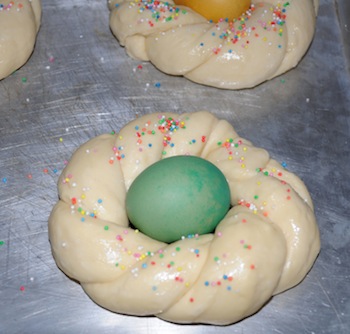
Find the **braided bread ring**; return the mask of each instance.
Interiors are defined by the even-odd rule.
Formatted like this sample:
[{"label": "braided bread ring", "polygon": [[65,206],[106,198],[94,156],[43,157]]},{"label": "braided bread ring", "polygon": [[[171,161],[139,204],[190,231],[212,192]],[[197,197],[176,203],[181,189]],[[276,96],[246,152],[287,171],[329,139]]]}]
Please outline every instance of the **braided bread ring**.
[{"label": "braided bread ring", "polygon": [[6,77],[26,63],[33,51],[38,31],[40,26],[41,16],[41,0],[5,0],[4,2],[0,7],[0,80]]},{"label": "braided bread ring", "polygon": [[252,1],[252,10],[242,15],[235,23],[223,21],[218,23],[208,22],[204,17],[187,7],[181,6],[175,6],[173,1],[147,1],[113,0],[109,1],[110,15],[110,27],[120,44],[125,47],[128,54],[133,58],[152,62],[159,70],[172,75],[181,75],[197,83],[210,86],[227,89],[235,89],[250,88],[279,75],[296,66],[307,50],[312,40],[314,34],[318,0],[292,0],[288,2],[278,0]]},{"label": "braided bread ring", "polygon": [[[58,186],[60,199],[54,208],[49,219],[49,233],[53,254],[58,266],[70,277],[80,282],[87,294],[97,303],[115,312],[142,316],[153,315],[177,323],[191,323],[230,324],[250,315],[258,310],[275,294],[295,286],[302,280],[310,269],[320,249],[319,231],[316,223],[310,196],[302,181],[269,157],[267,151],[255,147],[248,141],[238,136],[232,126],[226,120],[219,120],[207,111],[179,115],[170,113],[146,115],[129,123],[117,135],[109,134],[99,136],[82,145],[74,154],[59,178]],[[230,187],[232,208],[218,226],[213,234],[187,237],[171,244],[162,243],[130,228],[125,207],[125,199],[127,191],[134,179],[147,167],[163,158],[176,155],[195,155],[211,161],[225,174]]]}]

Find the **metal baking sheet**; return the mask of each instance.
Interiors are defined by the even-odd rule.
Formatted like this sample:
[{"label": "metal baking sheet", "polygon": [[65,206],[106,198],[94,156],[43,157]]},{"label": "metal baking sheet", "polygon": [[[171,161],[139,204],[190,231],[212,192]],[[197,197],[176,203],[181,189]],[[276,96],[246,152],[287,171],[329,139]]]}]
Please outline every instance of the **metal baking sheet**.
[{"label": "metal baking sheet", "polygon": [[[106,1],[86,0],[44,0],[42,24],[34,53],[25,66],[0,83],[0,202],[1,212],[0,235],[0,333],[180,333],[316,333],[350,333],[350,231],[349,213],[350,184],[349,180],[350,150],[350,77],[349,73],[350,9],[348,0],[321,0],[315,38],[309,51],[297,68],[253,89],[238,91],[227,91],[201,86],[181,78],[164,75],[148,63],[143,63],[130,59],[112,36],[108,26],[108,12]],[[119,129],[138,115],[159,111],[184,111],[208,110],[232,123],[240,135],[268,150],[273,158],[287,163],[288,169],[299,175],[306,183],[314,200],[322,241],[322,250],[312,270],[299,286],[273,298],[260,312],[232,326],[176,325],[151,317],[132,317],[114,314],[94,304],[84,293],[79,285],[65,276],[56,266],[51,254],[48,238],[47,219],[57,197],[56,183],[59,175],[74,150],[85,141],[99,134]]]}]

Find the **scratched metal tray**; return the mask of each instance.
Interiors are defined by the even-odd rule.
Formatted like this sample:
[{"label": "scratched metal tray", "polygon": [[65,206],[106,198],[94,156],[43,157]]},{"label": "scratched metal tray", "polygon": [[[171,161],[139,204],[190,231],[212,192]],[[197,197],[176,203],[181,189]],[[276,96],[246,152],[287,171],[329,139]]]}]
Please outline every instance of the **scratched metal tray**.
[{"label": "scratched metal tray", "polygon": [[[349,220],[350,170],[350,78],[349,74],[350,4],[348,0],[321,0],[315,39],[308,53],[297,68],[254,89],[239,91],[226,91],[197,85],[182,78],[165,76],[149,64],[130,59],[114,39],[108,27],[108,11],[105,1],[87,0],[43,0],[43,19],[35,50],[27,65],[0,83],[0,301],[0,333],[180,333],[339,333],[350,333],[350,224]],[[197,325],[181,326],[165,322],[153,317],[140,318],[117,315],[99,307],[88,298],[77,283],[67,278],[56,266],[50,252],[47,223],[49,213],[57,199],[56,184],[58,177],[71,153],[82,143],[99,134],[119,129],[138,115],[158,111],[193,111],[207,109],[232,123],[240,135],[267,149],[274,158],[287,163],[289,169],[299,175],[305,182],[313,197],[322,238],[322,250],[312,270],[299,286],[273,298],[260,312],[236,324],[224,327]]]}]

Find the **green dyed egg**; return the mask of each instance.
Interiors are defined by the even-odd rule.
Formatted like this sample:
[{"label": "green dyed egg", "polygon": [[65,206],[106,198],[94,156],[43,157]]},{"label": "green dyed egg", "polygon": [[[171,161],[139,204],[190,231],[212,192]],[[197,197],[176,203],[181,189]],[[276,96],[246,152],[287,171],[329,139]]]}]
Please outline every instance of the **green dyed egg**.
[{"label": "green dyed egg", "polygon": [[130,221],[140,231],[154,239],[169,243],[191,235],[211,233],[226,214],[230,206],[230,192],[228,184],[224,175],[217,167],[208,161],[194,156],[177,156],[160,160],[143,171],[133,182],[127,194],[126,201],[126,210]]}]

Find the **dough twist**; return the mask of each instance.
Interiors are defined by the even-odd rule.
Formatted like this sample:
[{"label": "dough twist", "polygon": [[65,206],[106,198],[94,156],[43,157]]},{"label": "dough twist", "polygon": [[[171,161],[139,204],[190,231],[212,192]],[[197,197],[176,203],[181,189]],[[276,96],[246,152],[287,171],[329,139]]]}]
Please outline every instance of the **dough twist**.
[{"label": "dough twist", "polygon": [[227,22],[223,20],[217,23],[208,22],[205,18],[187,7],[181,6],[175,6],[173,1],[150,1],[110,0],[110,26],[113,33],[130,56],[142,60],[152,62],[159,70],[172,75],[181,75],[195,82],[205,85],[228,89],[250,88],[279,75],[296,66],[309,47],[314,34],[318,0],[292,0],[287,2],[279,0],[267,0],[263,1],[253,0],[251,9],[234,22]]},{"label": "dough twist", "polygon": [[41,0],[4,0],[4,2],[0,4],[0,80],[6,77],[26,63],[33,51],[38,31],[40,26],[41,16]]},{"label": "dough twist", "polygon": [[[80,282],[87,294],[97,303],[115,312],[142,316],[155,315],[163,319],[178,323],[192,323],[229,324],[255,313],[275,294],[295,286],[302,280],[310,269],[320,249],[319,231],[316,223],[311,199],[303,182],[271,158],[265,150],[255,147],[248,141],[238,136],[232,126],[226,120],[219,120],[207,111],[179,115],[170,113],[146,115],[129,123],[117,134],[108,134],[97,137],[82,145],[74,154],[59,178],[59,201],[54,208],[49,219],[49,233],[53,254],[58,266],[70,277]],[[130,228],[125,208],[125,199],[127,191],[136,176],[153,163],[163,158],[186,154],[199,156],[212,162],[225,174],[230,187],[232,208],[218,226],[213,234],[189,236],[171,244],[164,244]]]}]

